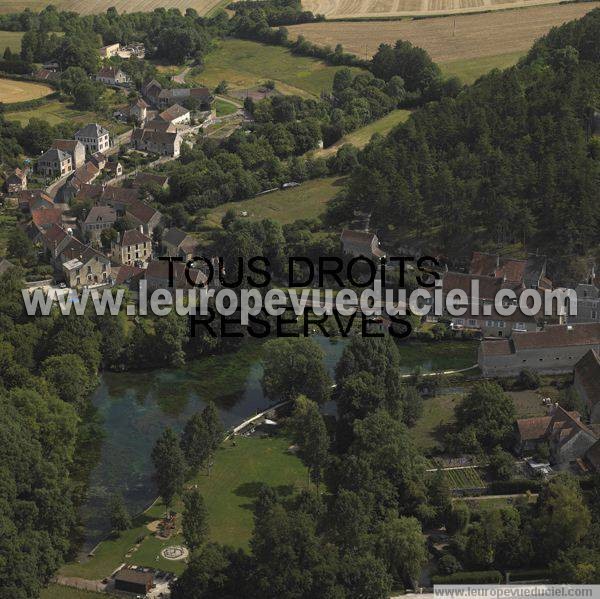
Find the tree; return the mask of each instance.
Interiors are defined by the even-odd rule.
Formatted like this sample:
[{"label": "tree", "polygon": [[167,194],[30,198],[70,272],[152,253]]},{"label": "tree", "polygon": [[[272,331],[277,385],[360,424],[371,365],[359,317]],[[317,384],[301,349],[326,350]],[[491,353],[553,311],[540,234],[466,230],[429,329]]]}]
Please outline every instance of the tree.
[{"label": "tree", "polygon": [[122,495],[117,493],[112,496],[109,505],[109,513],[112,530],[119,532],[129,529],[131,526],[131,518],[124,501]]},{"label": "tree", "polygon": [[202,466],[208,462],[212,453],[212,440],[206,423],[200,414],[194,414],[187,422],[184,428],[181,439],[181,447],[184,453],[188,466],[193,474],[197,474]]},{"label": "tree", "polygon": [[90,389],[91,383],[90,375],[81,357],[74,354],[65,354],[48,357],[42,364],[41,374],[54,388],[57,394],[62,400],[74,405],[80,411],[81,411]]},{"label": "tree", "polygon": [[462,501],[457,501],[452,504],[452,508],[447,517],[446,522],[446,530],[451,535],[463,533],[468,527],[470,519],[470,513],[468,505]]},{"label": "tree", "polygon": [[438,469],[429,482],[428,489],[429,504],[435,509],[435,517],[438,522],[442,522],[446,520],[447,515],[452,509],[450,484],[443,470]]},{"label": "tree", "polygon": [[515,417],[515,408],[512,400],[497,383],[489,382],[483,382],[477,384],[456,409],[457,429],[463,432],[472,431],[478,445],[485,449],[490,449],[500,444],[506,446],[510,443]]},{"label": "tree", "polygon": [[171,428],[167,428],[157,440],[151,454],[155,472],[154,477],[157,485],[158,491],[164,502],[167,510],[171,504],[175,496],[181,492],[183,486],[185,475],[185,459],[180,447],[177,437]]},{"label": "tree", "polygon": [[36,257],[35,250],[32,243],[23,230],[18,227],[14,227],[10,233],[7,244],[7,253],[10,258],[19,260],[20,263],[25,266],[33,264]]},{"label": "tree", "polygon": [[309,478],[316,482],[318,489],[322,474],[328,458],[329,438],[325,423],[316,403],[301,395],[295,402],[293,414],[290,423],[293,441],[301,448],[299,454],[308,469]]},{"label": "tree", "polygon": [[511,478],[514,470],[514,460],[510,454],[498,446],[494,449],[490,455],[490,470],[495,480],[507,480]]},{"label": "tree", "polygon": [[210,443],[210,448],[212,455],[216,451],[223,441],[223,426],[215,405],[213,401],[209,401],[203,410],[201,416],[207,429]]},{"label": "tree", "polygon": [[536,389],[540,387],[541,381],[539,374],[536,372],[528,369],[524,369],[520,371],[517,381],[517,384],[520,388],[525,389]]},{"label": "tree", "polygon": [[375,553],[385,564],[388,573],[399,583],[408,585],[416,590],[422,568],[427,563],[428,555],[425,544],[425,538],[422,533],[421,526],[418,520],[412,517],[402,517],[391,519],[381,523],[376,530],[374,535]]},{"label": "tree", "polygon": [[323,363],[324,353],[315,341],[309,338],[287,339],[281,338],[267,342],[264,347],[264,355],[263,360],[264,372],[262,380],[263,389],[270,398],[280,400],[294,399],[300,395],[304,395],[310,399],[319,403],[326,401],[330,392],[331,381]]},{"label": "tree", "polygon": [[183,534],[187,547],[193,552],[200,548],[207,538],[208,532],[208,513],[202,496],[198,490],[194,489],[185,493],[183,498],[184,504],[184,508],[182,518],[182,528]]}]

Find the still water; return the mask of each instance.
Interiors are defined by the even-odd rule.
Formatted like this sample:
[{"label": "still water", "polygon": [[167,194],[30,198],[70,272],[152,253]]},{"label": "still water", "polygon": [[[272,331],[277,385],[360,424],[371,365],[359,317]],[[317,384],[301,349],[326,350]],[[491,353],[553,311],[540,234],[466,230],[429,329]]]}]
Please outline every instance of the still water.
[{"label": "still water", "polygon": [[[203,378],[211,375],[204,369],[194,369],[194,362],[181,369],[162,369],[149,372],[107,373],[102,376],[100,385],[92,397],[92,401],[100,416],[104,430],[99,462],[90,474],[87,503],[83,506],[81,516],[86,529],[82,552],[88,552],[107,532],[108,524],[105,512],[108,499],[115,492],[121,493],[131,513],[135,514],[146,508],[157,495],[152,479],[151,451],[155,441],[167,426],[180,431],[190,416],[203,409],[206,403],[198,389],[207,383]],[[216,397],[215,401],[225,428],[229,428],[271,405],[261,389],[262,366],[258,358],[250,367],[242,392],[230,394],[226,388],[224,397]],[[331,340],[321,337],[313,337],[325,351],[325,364],[332,374],[348,340]]]}]

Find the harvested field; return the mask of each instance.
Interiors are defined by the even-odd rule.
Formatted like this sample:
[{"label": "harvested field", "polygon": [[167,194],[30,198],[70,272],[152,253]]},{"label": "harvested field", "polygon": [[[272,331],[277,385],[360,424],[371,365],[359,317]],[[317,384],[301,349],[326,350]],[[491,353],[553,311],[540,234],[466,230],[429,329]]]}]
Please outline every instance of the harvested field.
[{"label": "harvested field", "polygon": [[[120,12],[149,12],[159,7],[170,8],[179,8],[183,14],[187,8],[195,8],[200,15],[206,14],[212,9],[222,3],[222,0],[135,0],[131,1],[123,0],[95,0],[91,2],[86,0],[57,0],[53,5],[62,10],[68,10],[83,14],[91,14],[104,13],[110,7],[114,7]],[[34,11],[39,11],[49,4],[48,0],[0,0],[0,13],[19,12],[27,8]]]},{"label": "harvested field", "polygon": [[403,16],[430,16],[504,10],[514,8],[523,8],[537,5],[558,4],[559,0],[340,0],[303,0],[302,5],[307,10],[326,15],[329,19],[338,18],[369,18]]},{"label": "harvested field", "polygon": [[427,50],[435,62],[443,63],[527,51],[535,40],[548,32],[550,28],[580,17],[599,6],[600,2],[590,2],[564,5],[533,7],[527,9],[453,17],[445,17],[429,19],[379,22],[324,22],[305,24],[288,27],[290,38],[294,38],[301,34],[314,43],[333,46],[341,42],[345,50],[363,57],[373,55],[381,43],[394,44],[397,39],[407,40]]},{"label": "harvested field", "polygon": [[5,103],[11,103],[37,99],[53,93],[53,89],[45,85],[26,81],[21,81],[6,79],[0,79],[0,102]]}]

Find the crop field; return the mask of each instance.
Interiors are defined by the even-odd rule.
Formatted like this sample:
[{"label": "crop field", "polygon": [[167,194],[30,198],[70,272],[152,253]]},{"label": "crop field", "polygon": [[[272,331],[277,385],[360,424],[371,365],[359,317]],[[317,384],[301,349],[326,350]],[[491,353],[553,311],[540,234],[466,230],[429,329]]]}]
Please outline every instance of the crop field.
[{"label": "crop field", "polygon": [[[92,14],[103,13],[110,7],[114,7],[120,12],[148,12],[160,7],[169,8],[179,8],[183,14],[187,8],[194,8],[201,15],[205,15],[218,5],[223,4],[222,0],[134,0],[130,1],[124,0],[58,0],[51,3],[59,9],[73,11],[82,14]],[[39,11],[49,4],[49,0],[0,0],[0,13],[19,12],[27,8],[34,11]]]},{"label": "crop field", "polygon": [[537,5],[558,4],[559,0],[303,0],[302,4],[304,9],[317,13],[326,15],[329,19],[368,18],[403,16],[433,16],[451,14],[460,14],[487,11],[496,11],[514,8],[530,7]]},{"label": "crop field", "polygon": [[427,50],[437,63],[447,63],[527,51],[535,40],[546,33],[552,27],[580,17],[599,6],[600,2],[583,3],[536,7],[492,13],[415,20],[348,22],[323,22],[289,26],[288,31],[292,39],[301,34],[314,43],[334,46],[339,42],[348,51],[363,57],[373,55],[381,43],[393,44],[398,39],[406,40]]},{"label": "crop field", "polygon": [[276,90],[282,93],[290,93],[308,97],[318,97],[323,90],[331,90],[334,76],[339,67],[332,67],[317,59],[295,56],[283,47],[272,46],[251,41],[232,39],[221,42],[218,48],[206,55],[204,68],[200,74],[187,76],[186,81],[204,84],[213,89],[219,82],[226,80],[231,91],[250,89],[269,80],[275,81]]},{"label": "crop field", "polygon": [[53,93],[53,89],[45,85],[26,81],[19,81],[8,79],[0,79],[0,102],[7,103],[11,103],[37,99]]},{"label": "crop field", "polygon": [[452,489],[468,489],[472,488],[485,487],[485,483],[482,479],[477,468],[473,467],[465,468],[451,470],[444,470],[444,475]]}]

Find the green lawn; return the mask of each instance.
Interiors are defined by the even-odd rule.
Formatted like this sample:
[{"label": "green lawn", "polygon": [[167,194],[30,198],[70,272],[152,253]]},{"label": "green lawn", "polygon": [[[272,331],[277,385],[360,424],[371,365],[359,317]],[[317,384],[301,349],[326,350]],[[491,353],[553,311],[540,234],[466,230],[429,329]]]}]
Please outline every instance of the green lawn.
[{"label": "green lawn", "polygon": [[412,112],[405,110],[399,109],[391,112],[382,118],[352,132],[345,136],[333,145],[317,152],[316,155],[321,156],[326,156],[335,153],[343,144],[351,144],[359,148],[364,147],[370,140],[373,135],[377,133],[384,135],[390,131],[397,125],[406,121]]},{"label": "green lawn", "polygon": [[127,124],[119,123],[98,115],[97,113],[90,111],[82,111],[70,107],[67,103],[55,100],[34,109],[22,111],[7,112],[4,117],[8,120],[17,121],[24,125],[28,123],[31,118],[37,118],[45,120],[52,125],[56,125],[65,122],[71,122],[79,124],[86,124],[92,122],[97,122],[107,127],[112,134],[119,134],[124,132],[130,128]]},{"label": "green lawn", "polygon": [[59,585],[51,585],[41,592],[40,599],[99,599],[108,597],[106,593],[99,593],[67,587]]},{"label": "green lawn", "polygon": [[515,52],[486,57],[443,63],[439,65],[444,75],[448,77],[453,76],[459,77],[463,83],[468,84],[472,83],[481,76],[496,68],[500,69],[504,69],[514,65],[520,58],[526,54],[526,51]]},{"label": "green lawn", "polygon": [[[290,443],[284,438],[242,438],[236,438],[235,447],[231,441],[226,442],[217,453],[214,466],[209,477],[202,473],[194,482],[203,494],[209,512],[210,540],[236,547],[247,548],[253,527],[252,505],[261,484],[265,483],[280,489],[283,493],[303,488],[306,483],[306,469],[297,457],[287,452]],[[157,503],[135,522],[135,527],[121,534],[118,538],[102,542],[91,559],[83,564],[71,563],[61,568],[61,574],[92,579],[101,579],[108,575],[122,563],[150,566],[177,573],[183,572],[186,563],[168,561],[157,557],[163,547],[183,542],[178,535],[165,542],[153,537],[146,525],[164,514],[164,505]],[[135,541],[142,535],[146,536],[136,549]],[[175,507],[178,511],[182,506],[178,503]]]},{"label": "green lawn", "polygon": [[424,452],[429,452],[437,448],[442,430],[441,429],[454,421],[454,413],[455,407],[459,404],[462,399],[463,395],[456,393],[451,394],[447,394],[425,399],[422,415],[410,430],[410,434],[418,448]]},{"label": "green lawn", "polygon": [[454,339],[436,342],[408,341],[398,345],[400,353],[400,363],[403,368],[412,369],[420,365],[425,365],[423,371],[456,370],[472,366],[477,363],[477,356],[478,342],[474,341]]},{"label": "green lawn", "polygon": [[[319,60],[306,57],[295,56],[285,48],[244,40],[231,39],[221,42],[217,49],[206,55],[204,69],[200,74],[187,76],[187,81],[205,84],[212,89],[221,81],[227,81],[231,90],[242,90],[254,87],[268,80],[275,81],[277,90],[283,93],[290,93],[306,96],[318,97],[323,90],[331,91],[334,74],[342,67],[332,67]],[[352,69],[359,73],[361,69]]]},{"label": "green lawn", "polygon": [[228,115],[233,113],[237,111],[238,107],[231,102],[224,100],[218,97],[215,101],[215,105],[216,115],[219,117]]},{"label": "green lawn", "polygon": [[516,414],[518,418],[526,418],[546,415],[548,412],[548,408],[542,404],[542,397],[551,397],[555,400],[558,400],[559,392],[556,387],[543,387],[538,390],[509,391],[508,394],[513,400],[515,407]]},{"label": "green lawn", "polygon": [[9,47],[13,53],[20,52],[21,48],[21,40],[25,32],[4,31],[0,31],[0,51],[3,53],[6,47]]},{"label": "green lawn", "polygon": [[271,218],[282,224],[288,224],[300,219],[306,219],[318,217],[324,212],[327,202],[335,196],[342,188],[342,178],[332,177],[308,181],[296,187],[267,194],[243,201],[226,203],[212,209],[207,218],[207,224],[211,227],[220,227],[220,222],[227,210],[232,209],[239,213],[246,211],[249,219],[256,220]]}]

